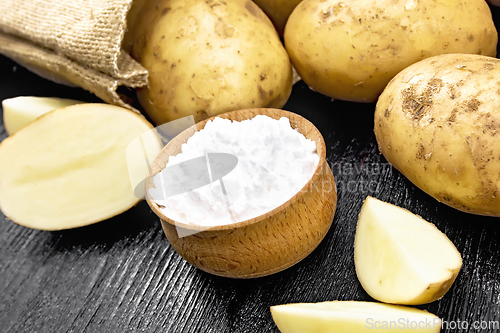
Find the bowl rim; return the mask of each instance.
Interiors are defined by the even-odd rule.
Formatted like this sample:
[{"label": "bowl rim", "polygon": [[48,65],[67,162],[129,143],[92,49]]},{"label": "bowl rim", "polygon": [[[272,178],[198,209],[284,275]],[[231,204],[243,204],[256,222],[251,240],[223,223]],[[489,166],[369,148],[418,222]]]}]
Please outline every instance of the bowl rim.
[{"label": "bowl rim", "polygon": [[[283,211],[296,202],[311,189],[321,176],[326,160],[326,147],[324,139],[321,133],[312,122],[300,115],[293,112],[279,109],[269,108],[248,108],[227,112],[208,118],[193,125],[183,131],[173,138],[163,147],[161,151],[151,164],[157,164],[156,162],[160,156],[174,140],[182,138],[192,132],[191,136],[198,131],[204,128],[208,121],[213,121],[216,117],[233,120],[228,117],[246,111],[258,112],[249,119],[253,119],[256,115],[266,115],[274,119],[273,115],[268,113],[271,111],[279,114],[277,120],[284,116],[290,120],[291,116],[311,125],[311,131],[316,132],[318,137],[318,141],[316,141],[316,152],[319,157],[318,164],[312,176],[302,188],[284,203],[268,212],[246,220],[228,224],[210,226],[189,224],[173,220],[162,213],[158,205],[149,195],[148,190],[149,188],[147,184],[155,184],[150,180],[158,173],[152,174],[149,170],[146,180],[146,201],[155,214],[159,217],[162,222],[166,222],[172,226],[196,232],[193,236],[202,232],[209,232],[227,230],[233,230],[246,227],[260,222]],[[291,127],[298,131],[297,127]],[[306,134],[298,132],[305,136]]]}]

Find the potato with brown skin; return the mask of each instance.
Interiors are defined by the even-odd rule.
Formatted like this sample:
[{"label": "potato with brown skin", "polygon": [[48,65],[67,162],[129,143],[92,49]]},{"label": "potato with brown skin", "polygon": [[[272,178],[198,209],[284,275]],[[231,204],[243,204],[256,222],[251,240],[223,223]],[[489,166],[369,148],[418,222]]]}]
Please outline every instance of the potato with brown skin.
[{"label": "potato with brown skin", "polygon": [[486,1],[492,5],[496,6],[500,6],[500,0],[488,0]]},{"label": "potato with brown skin", "polygon": [[130,26],[130,34],[125,40],[125,47],[131,50],[132,56],[140,62],[149,72],[149,87],[138,90],[139,100],[149,117],[158,125],[193,114],[196,122],[228,111],[239,109],[261,107],[282,108],[291,93],[292,81],[291,63],[274,27],[268,18],[256,4],[249,0],[214,1],[190,0],[154,0],[145,2],[139,1],[131,11]]},{"label": "potato with brown skin", "polygon": [[289,18],[286,26],[284,38],[286,47],[293,64],[301,77],[312,89],[336,99],[363,102],[374,102],[392,77],[408,66],[427,57],[448,53],[468,53],[495,56],[498,36],[494,25],[489,7],[484,0],[407,0],[403,1],[381,0],[304,0],[298,5]]},{"label": "potato with brown skin", "polygon": [[295,8],[302,0],[253,0],[268,16],[276,27],[276,29],[280,35],[283,35],[284,29],[288,18]]},{"label": "potato with brown skin", "polygon": [[394,77],[379,98],[375,113],[375,132],[379,147],[386,159],[415,185],[439,201],[462,211],[481,215],[500,216],[500,59],[476,55],[451,54],[428,58],[407,68]]}]

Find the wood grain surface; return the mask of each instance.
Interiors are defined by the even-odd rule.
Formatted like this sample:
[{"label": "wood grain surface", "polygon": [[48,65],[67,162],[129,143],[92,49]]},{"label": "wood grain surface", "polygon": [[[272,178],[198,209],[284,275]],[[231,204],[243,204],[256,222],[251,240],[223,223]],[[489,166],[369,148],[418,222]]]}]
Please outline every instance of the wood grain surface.
[{"label": "wood grain surface", "polygon": [[[332,227],[317,249],[296,265],[272,276],[248,280],[235,280],[211,275],[195,268],[182,259],[170,246],[162,230],[159,220],[144,201],[124,214],[95,225],[61,232],[47,232],[28,229],[14,224],[0,214],[0,332],[226,332],[258,333],[278,331],[271,318],[269,306],[293,302],[315,302],[331,300],[372,300],[364,291],[356,278],[353,259],[353,245],[356,222],[364,197],[370,195],[406,208],[433,223],[451,239],[463,256],[463,267],[450,291],[441,300],[420,307],[436,314],[445,320],[467,322],[469,329],[443,329],[442,332],[499,332],[493,329],[475,329],[471,327],[475,321],[500,321],[500,218],[483,217],[460,212],[437,202],[414,186],[387,163],[379,153],[373,132],[373,104],[359,104],[335,101],[313,92],[301,82],[294,86],[290,102],[284,107],[309,119],[323,134],[327,148],[326,158],[337,181],[338,204]],[[0,100],[20,95],[53,96],[98,101],[95,97],[77,88],[64,87],[39,78],[8,59],[0,57]],[[7,136],[1,125],[0,140]],[[494,8],[495,17],[500,17],[499,9]]]}]

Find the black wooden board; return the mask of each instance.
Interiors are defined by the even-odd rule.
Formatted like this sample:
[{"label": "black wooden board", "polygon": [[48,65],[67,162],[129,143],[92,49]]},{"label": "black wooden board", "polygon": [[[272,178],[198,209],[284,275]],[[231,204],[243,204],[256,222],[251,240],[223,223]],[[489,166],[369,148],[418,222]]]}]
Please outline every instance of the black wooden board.
[{"label": "black wooden board", "polygon": [[[249,280],[236,280],[212,276],[188,265],[170,246],[163,233],[158,219],[144,201],[129,211],[109,220],[90,226],[67,231],[53,232],[33,230],[16,225],[0,214],[0,332],[9,332],[278,332],[269,311],[271,305],[295,302],[315,302],[331,300],[372,300],[361,287],[356,277],[353,259],[353,242],[358,214],[365,196],[370,195],[406,208],[432,222],[452,240],[463,256],[463,267],[453,287],[441,300],[420,307],[436,314],[451,324],[469,325],[468,329],[444,329],[443,332],[494,332],[498,329],[473,329],[474,322],[500,322],[500,218],[481,217],[460,212],[439,203],[418,189],[388,164],[378,151],[373,131],[373,104],[362,104],[334,101],[310,90],[301,82],[294,86],[292,95],[285,109],[298,113],[313,122],[323,134],[327,147],[327,157],[338,185],[338,205],[332,227],[324,240],[314,252],[295,266],[272,276]],[[96,102],[98,98],[80,89],[58,85],[36,76],[7,58],[0,57],[0,100],[20,95],[53,96]],[[0,131],[0,141],[7,137],[2,124]],[[493,8],[495,17],[500,16],[499,9]]]}]

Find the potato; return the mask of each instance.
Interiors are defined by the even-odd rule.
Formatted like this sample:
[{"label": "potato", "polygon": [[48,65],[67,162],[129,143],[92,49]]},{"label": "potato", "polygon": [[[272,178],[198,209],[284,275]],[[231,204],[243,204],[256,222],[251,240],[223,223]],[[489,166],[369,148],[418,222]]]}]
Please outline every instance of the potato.
[{"label": "potato", "polygon": [[80,101],[70,99],[54,98],[42,97],[21,96],[13,98],[2,100],[3,116],[4,124],[6,131],[10,136],[26,125],[41,115],[53,110],[71,105],[84,103]]},{"label": "potato", "polygon": [[[137,172],[144,180],[146,173],[142,165],[146,156],[151,162],[164,146],[152,130],[152,125],[140,115],[119,107],[103,104],[78,104],[46,113],[0,143],[0,208],[8,218],[21,225],[32,228],[46,230],[58,230],[78,227],[101,221],[119,214],[134,206],[141,199],[133,195],[134,184],[129,183],[131,178],[138,179]],[[138,151],[127,151],[128,145],[141,135],[144,148]],[[127,163],[128,156],[132,163]]]},{"label": "potato", "polygon": [[409,67],[397,75],[389,84],[380,97],[375,110],[375,132],[379,147],[385,158],[414,184],[437,200],[462,211],[483,215],[500,216],[500,108],[500,60],[484,56],[454,54],[438,56],[424,60]]},{"label": "potato", "polygon": [[346,301],[333,301],[329,302],[288,304],[275,306],[270,308],[274,321],[282,333],[325,333],[329,332],[352,333],[380,331],[385,332],[403,332],[412,331],[416,332],[439,333],[441,328],[441,320],[436,316],[426,311],[402,306],[368,302]]},{"label": "potato", "polygon": [[409,65],[427,57],[447,53],[473,53],[491,56],[496,55],[497,34],[488,5],[482,0],[445,0],[441,1],[425,0],[392,1],[388,0],[358,0],[352,1],[330,0],[305,0],[298,5],[287,22],[284,38],[286,47],[293,64],[301,77],[312,89],[336,99],[363,102],[374,102],[392,77]]},{"label": "potato", "polygon": [[268,16],[270,18],[279,34],[283,36],[284,29],[288,18],[294,9],[302,0],[253,0]]},{"label": "potato", "polygon": [[488,0],[486,1],[492,5],[496,6],[500,6],[500,0]]},{"label": "potato", "polygon": [[462,265],[462,260],[460,254],[452,242],[432,224],[404,209],[368,196],[363,205],[358,220],[354,245],[354,259],[357,276],[365,291],[376,300],[388,303],[411,305],[418,305],[432,302],[440,298],[449,290],[456,278]]},{"label": "potato", "polygon": [[132,11],[134,16],[130,29],[132,35],[127,38],[129,48],[132,39],[132,55],[149,71],[149,87],[138,91],[139,100],[149,117],[158,125],[193,114],[197,122],[224,112],[239,109],[260,107],[281,108],[286,102],[291,92],[292,82],[292,74],[291,63],[275,29],[267,17],[257,5],[249,0],[220,1],[188,0],[155,0],[143,4],[139,2]]}]

